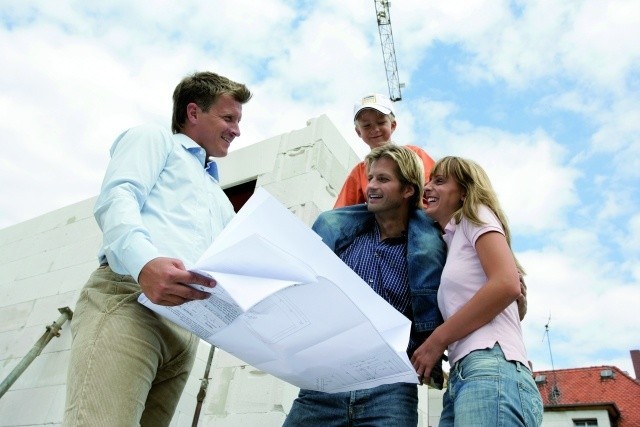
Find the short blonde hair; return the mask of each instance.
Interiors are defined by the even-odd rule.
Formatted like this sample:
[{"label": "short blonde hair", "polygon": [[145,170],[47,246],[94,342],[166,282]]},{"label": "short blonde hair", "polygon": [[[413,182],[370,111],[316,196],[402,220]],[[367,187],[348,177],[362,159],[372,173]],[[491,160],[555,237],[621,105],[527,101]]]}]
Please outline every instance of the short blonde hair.
[{"label": "short blonde hair", "polygon": [[423,199],[422,194],[425,181],[424,174],[424,166],[417,154],[405,147],[399,146],[392,143],[388,143],[380,147],[374,148],[365,158],[364,162],[368,171],[374,161],[384,157],[393,161],[396,165],[396,173],[398,178],[402,184],[409,185],[415,189],[414,194],[410,200],[410,205],[415,208],[423,208]]}]

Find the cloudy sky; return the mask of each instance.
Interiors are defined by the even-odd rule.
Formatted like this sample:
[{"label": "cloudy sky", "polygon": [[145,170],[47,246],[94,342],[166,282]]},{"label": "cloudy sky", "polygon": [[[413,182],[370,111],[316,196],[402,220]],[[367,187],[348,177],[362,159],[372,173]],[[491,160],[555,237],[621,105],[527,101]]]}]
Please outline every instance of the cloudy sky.
[{"label": "cloudy sky", "polygon": [[[435,158],[457,154],[478,161],[489,173],[512,224],[515,251],[528,272],[529,312],[523,324],[527,347],[535,369],[552,368],[545,328],[550,318],[549,333],[555,369],[613,364],[634,375],[628,350],[640,348],[640,211],[640,3],[636,0],[398,0],[391,3],[391,19],[403,99],[395,104],[399,127],[394,136],[396,143],[420,145]],[[233,142],[236,149],[304,126],[308,119],[325,113],[359,154],[366,153],[352,126],[351,113],[354,100],[370,92],[388,93],[373,1],[246,0],[197,2],[191,0],[142,2],[42,1],[0,1],[0,132],[4,152],[0,159],[0,229],[96,195],[108,160],[108,150],[115,137],[126,128],[149,120],[169,125],[173,87],[186,74],[196,70],[211,70],[248,84],[255,96],[244,108],[241,137]]]}]

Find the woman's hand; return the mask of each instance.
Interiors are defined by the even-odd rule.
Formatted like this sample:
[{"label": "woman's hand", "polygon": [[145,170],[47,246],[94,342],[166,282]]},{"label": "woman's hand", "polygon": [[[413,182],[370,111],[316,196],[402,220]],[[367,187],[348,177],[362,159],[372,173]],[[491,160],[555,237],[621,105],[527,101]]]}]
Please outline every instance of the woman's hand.
[{"label": "woman's hand", "polygon": [[447,346],[447,344],[439,339],[439,328],[436,328],[432,334],[416,349],[411,358],[411,362],[417,373],[420,384],[424,384],[426,379],[428,384],[428,379],[434,366],[439,362]]}]

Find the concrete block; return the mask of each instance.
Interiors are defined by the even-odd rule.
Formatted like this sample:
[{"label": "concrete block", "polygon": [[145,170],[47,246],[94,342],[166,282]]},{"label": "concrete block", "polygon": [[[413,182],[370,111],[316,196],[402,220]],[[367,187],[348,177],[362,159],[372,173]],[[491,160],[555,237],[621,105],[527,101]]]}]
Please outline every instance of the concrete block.
[{"label": "concrete block", "polygon": [[[188,427],[192,426],[195,408],[192,412],[185,411],[178,407],[170,424],[169,423],[169,427]],[[200,423],[197,425],[205,425]],[[198,418],[202,420],[202,417]]]},{"label": "concrete block", "polygon": [[317,168],[316,164],[318,156],[318,151],[317,147],[310,145],[303,145],[285,152],[281,154],[279,158],[282,162],[282,167],[275,170],[277,171],[279,179],[284,179],[306,173]]},{"label": "concrete block", "polygon": [[43,350],[42,353],[69,352],[71,348],[72,340],[72,336],[71,332],[70,323],[66,321],[60,330],[58,337],[53,337]]},{"label": "concrete block", "polygon": [[292,213],[310,227],[321,212],[320,208],[314,203],[310,202],[303,205],[292,206],[289,209]]},{"label": "concrete block", "polygon": [[24,302],[18,304],[0,307],[0,332],[8,331],[21,328],[25,326],[34,306],[34,302]]},{"label": "concrete block", "polygon": [[170,426],[191,426],[195,411],[197,402],[195,396],[187,395],[183,393],[177,407],[172,420]]},{"label": "concrete block", "polygon": [[[186,383],[181,400],[188,402],[195,401],[201,386],[201,380],[204,376],[206,364],[199,361],[197,361],[192,368],[192,369]],[[209,378],[211,378],[211,371],[209,374]]]},{"label": "concrete block", "polygon": [[[16,343],[20,337],[21,333],[21,329],[15,329],[11,330],[0,332],[0,365],[2,361],[19,357],[20,352],[16,349]],[[2,378],[2,368],[0,367],[0,378]]]},{"label": "concrete block", "polygon": [[[442,402],[442,398],[445,390],[439,390],[430,388],[428,389],[427,406],[428,406],[425,415],[427,416],[425,426],[433,426],[438,425],[443,407]],[[420,396],[420,401],[421,403],[425,400]]]},{"label": "concrete block", "polygon": [[56,210],[49,213],[33,219],[31,230],[33,234],[72,224],[79,221],[93,216],[92,210],[95,203],[96,196]]},{"label": "concrete block", "polygon": [[47,407],[44,424],[48,425],[61,425],[64,412],[66,393],[66,384],[62,384],[44,388],[48,391],[47,396],[50,396],[44,405]]},{"label": "concrete block", "polygon": [[45,298],[41,298],[35,301],[32,312],[28,319],[26,326],[43,325],[50,325],[59,318],[61,314],[58,309],[65,307],[72,307],[77,301],[79,290],[55,295]]},{"label": "concrete block", "polygon": [[[310,120],[306,123],[311,129],[315,142],[321,141],[326,144],[337,160],[341,162],[346,169],[353,165],[353,158],[358,159],[358,156],[349,143],[333,124],[326,114]],[[349,137],[354,136],[348,140],[356,139],[355,135],[348,135]]]},{"label": "concrete block", "polygon": [[25,238],[25,236],[31,234],[30,223],[34,220],[29,220],[6,228],[0,229],[0,247],[4,247],[19,241]]},{"label": "concrete block", "polygon": [[[6,332],[0,335],[0,378],[4,379],[11,373],[16,365],[21,362],[28,352],[32,350],[34,346],[47,330],[45,328],[33,327],[25,329]],[[57,353],[68,353],[71,345],[71,336],[70,331],[63,331],[59,337],[55,337],[42,349],[41,353],[36,359],[46,354]],[[22,375],[30,375],[34,372],[25,373]],[[64,356],[66,364],[68,354]]]},{"label": "concrete block", "polygon": [[285,383],[282,381],[264,372],[249,366],[250,367],[237,369],[234,377],[230,384],[229,391],[229,399],[227,405],[227,411],[233,414],[263,412],[269,412],[276,406],[282,407],[282,390]]},{"label": "concrete block", "polygon": [[335,200],[335,196],[328,191],[326,181],[324,181],[316,170],[313,170],[308,172],[294,177],[269,184],[262,185],[259,178],[258,184],[263,187],[277,199],[283,202],[287,207],[306,203],[309,201],[317,201],[318,206],[326,205],[331,208]]},{"label": "concrete block", "polygon": [[220,349],[216,349],[216,352],[215,352],[212,366],[215,366],[216,368],[235,367],[243,367],[248,366],[246,363],[234,356]]},{"label": "concrete block", "polygon": [[66,384],[67,373],[68,369],[68,352],[56,352],[54,353],[45,353],[38,355],[12,386],[12,390],[31,389],[35,389],[57,385],[62,385]]},{"label": "concrete block", "polygon": [[230,152],[227,157],[216,160],[219,170],[221,188],[225,188],[246,182],[272,170],[274,167],[280,142],[280,135],[261,142]]},{"label": "concrete block", "polygon": [[17,365],[20,362],[21,358],[7,358],[0,360],[0,377],[3,380],[9,376]]},{"label": "concrete block", "polygon": [[[20,258],[25,251],[23,248],[24,243],[24,239],[17,239],[14,241],[8,242],[2,241],[2,244],[0,244],[0,260],[4,263],[15,261]],[[3,234],[0,230],[0,238],[3,238]]]},{"label": "concrete block", "polygon": [[[86,283],[89,277],[98,266],[97,256],[94,255],[91,259],[82,263],[66,269],[55,272],[59,278],[59,283],[57,289],[58,293],[66,293],[72,291],[80,291]],[[76,303],[74,300],[73,305],[68,306],[73,310]]]},{"label": "concrete block", "polygon": [[7,305],[19,304],[23,302],[35,300],[52,296],[58,294],[58,290],[64,279],[65,271],[58,270],[53,272],[36,274],[31,276],[15,280],[10,284],[5,287],[5,285],[0,285],[0,294]]},{"label": "concrete block", "polygon": [[205,364],[207,360],[209,352],[211,345],[205,341],[201,339],[198,346],[196,354],[196,362],[194,363],[201,363]]},{"label": "concrete block", "polygon": [[308,130],[308,128],[304,128],[299,130],[291,132],[282,136],[280,141],[281,141],[279,149],[280,154],[302,151],[315,145],[313,135]]},{"label": "concrete block", "polygon": [[49,419],[62,419],[62,413],[57,414],[59,404],[57,398],[53,399],[51,398],[60,393],[64,393],[64,387],[58,386],[8,391],[0,401],[0,426],[23,426],[50,425]]},{"label": "concrete block", "polygon": [[6,278],[9,280],[18,280],[48,272],[49,272],[58,254],[58,250],[51,250],[38,253],[27,257],[21,258],[15,261],[0,265],[0,277]]},{"label": "concrete block", "polygon": [[94,236],[79,240],[60,248],[56,255],[55,259],[51,266],[51,271],[60,270],[71,267],[74,267],[88,261],[95,259],[100,247],[100,241]]},{"label": "concrete block", "polygon": [[2,358],[22,358],[33,348],[35,343],[41,338],[46,331],[45,325],[37,325],[39,326],[23,327],[10,331],[4,332],[2,335],[2,344],[6,352],[2,354]]},{"label": "concrete block", "polygon": [[212,370],[212,379],[209,385],[206,399],[203,406],[203,413],[224,417],[228,414],[227,404],[229,396],[229,391],[230,385],[235,376],[235,375],[239,368],[225,367]]},{"label": "concrete block", "polygon": [[[21,239],[9,244],[11,251],[8,256],[1,258],[7,261],[13,261],[46,252],[55,250],[61,247],[76,243],[79,241],[92,238],[99,238],[101,234],[99,229],[93,218],[84,218],[70,225],[58,227],[40,232],[26,235]],[[84,251],[75,255],[85,256]],[[1,248],[0,253],[5,252]]]},{"label": "concrete block", "polygon": [[300,389],[297,387],[290,384],[284,384],[282,391],[282,402],[284,413],[287,414],[290,412],[293,402],[297,397],[299,393]]},{"label": "concrete block", "polygon": [[336,192],[336,197],[343,184],[347,176],[351,169],[351,167],[347,168],[344,167],[343,162],[338,161],[325,144],[323,142],[316,144],[317,150],[316,168],[320,174]]},{"label": "concrete block", "polygon": [[201,416],[198,426],[235,427],[242,426],[251,427],[255,426],[266,427],[281,427],[285,420],[285,416],[283,413],[275,411],[275,410],[267,413],[245,414],[231,414],[225,417],[221,417],[208,415]]}]

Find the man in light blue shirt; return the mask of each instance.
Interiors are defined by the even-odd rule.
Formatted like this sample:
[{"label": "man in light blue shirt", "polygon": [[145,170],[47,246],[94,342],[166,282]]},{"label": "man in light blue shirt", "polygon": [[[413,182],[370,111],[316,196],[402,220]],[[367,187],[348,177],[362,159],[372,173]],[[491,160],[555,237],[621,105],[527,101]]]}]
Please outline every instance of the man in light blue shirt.
[{"label": "man in light blue shirt", "polygon": [[177,305],[194,300],[207,298],[210,294],[193,289],[189,284],[215,285],[214,281],[187,271],[234,215],[233,207],[219,185],[216,165],[213,158],[226,156],[230,144],[240,133],[239,125],[242,115],[242,105],[252,97],[246,86],[210,72],[199,72],[184,78],[175,89],[173,99],[172,133],[158,125],[144,125],[127,130],[117,138],[111,149],[111,158],[93,213],[103,233],[103,245],[99,253],[100,267],[94,272],[81,292],[71,325],[73,340],[68,378],[64,425],[144,425],[165,426],[170,422],[194,361],[198,338],[137,303],[141,291],[155,304]]}]

